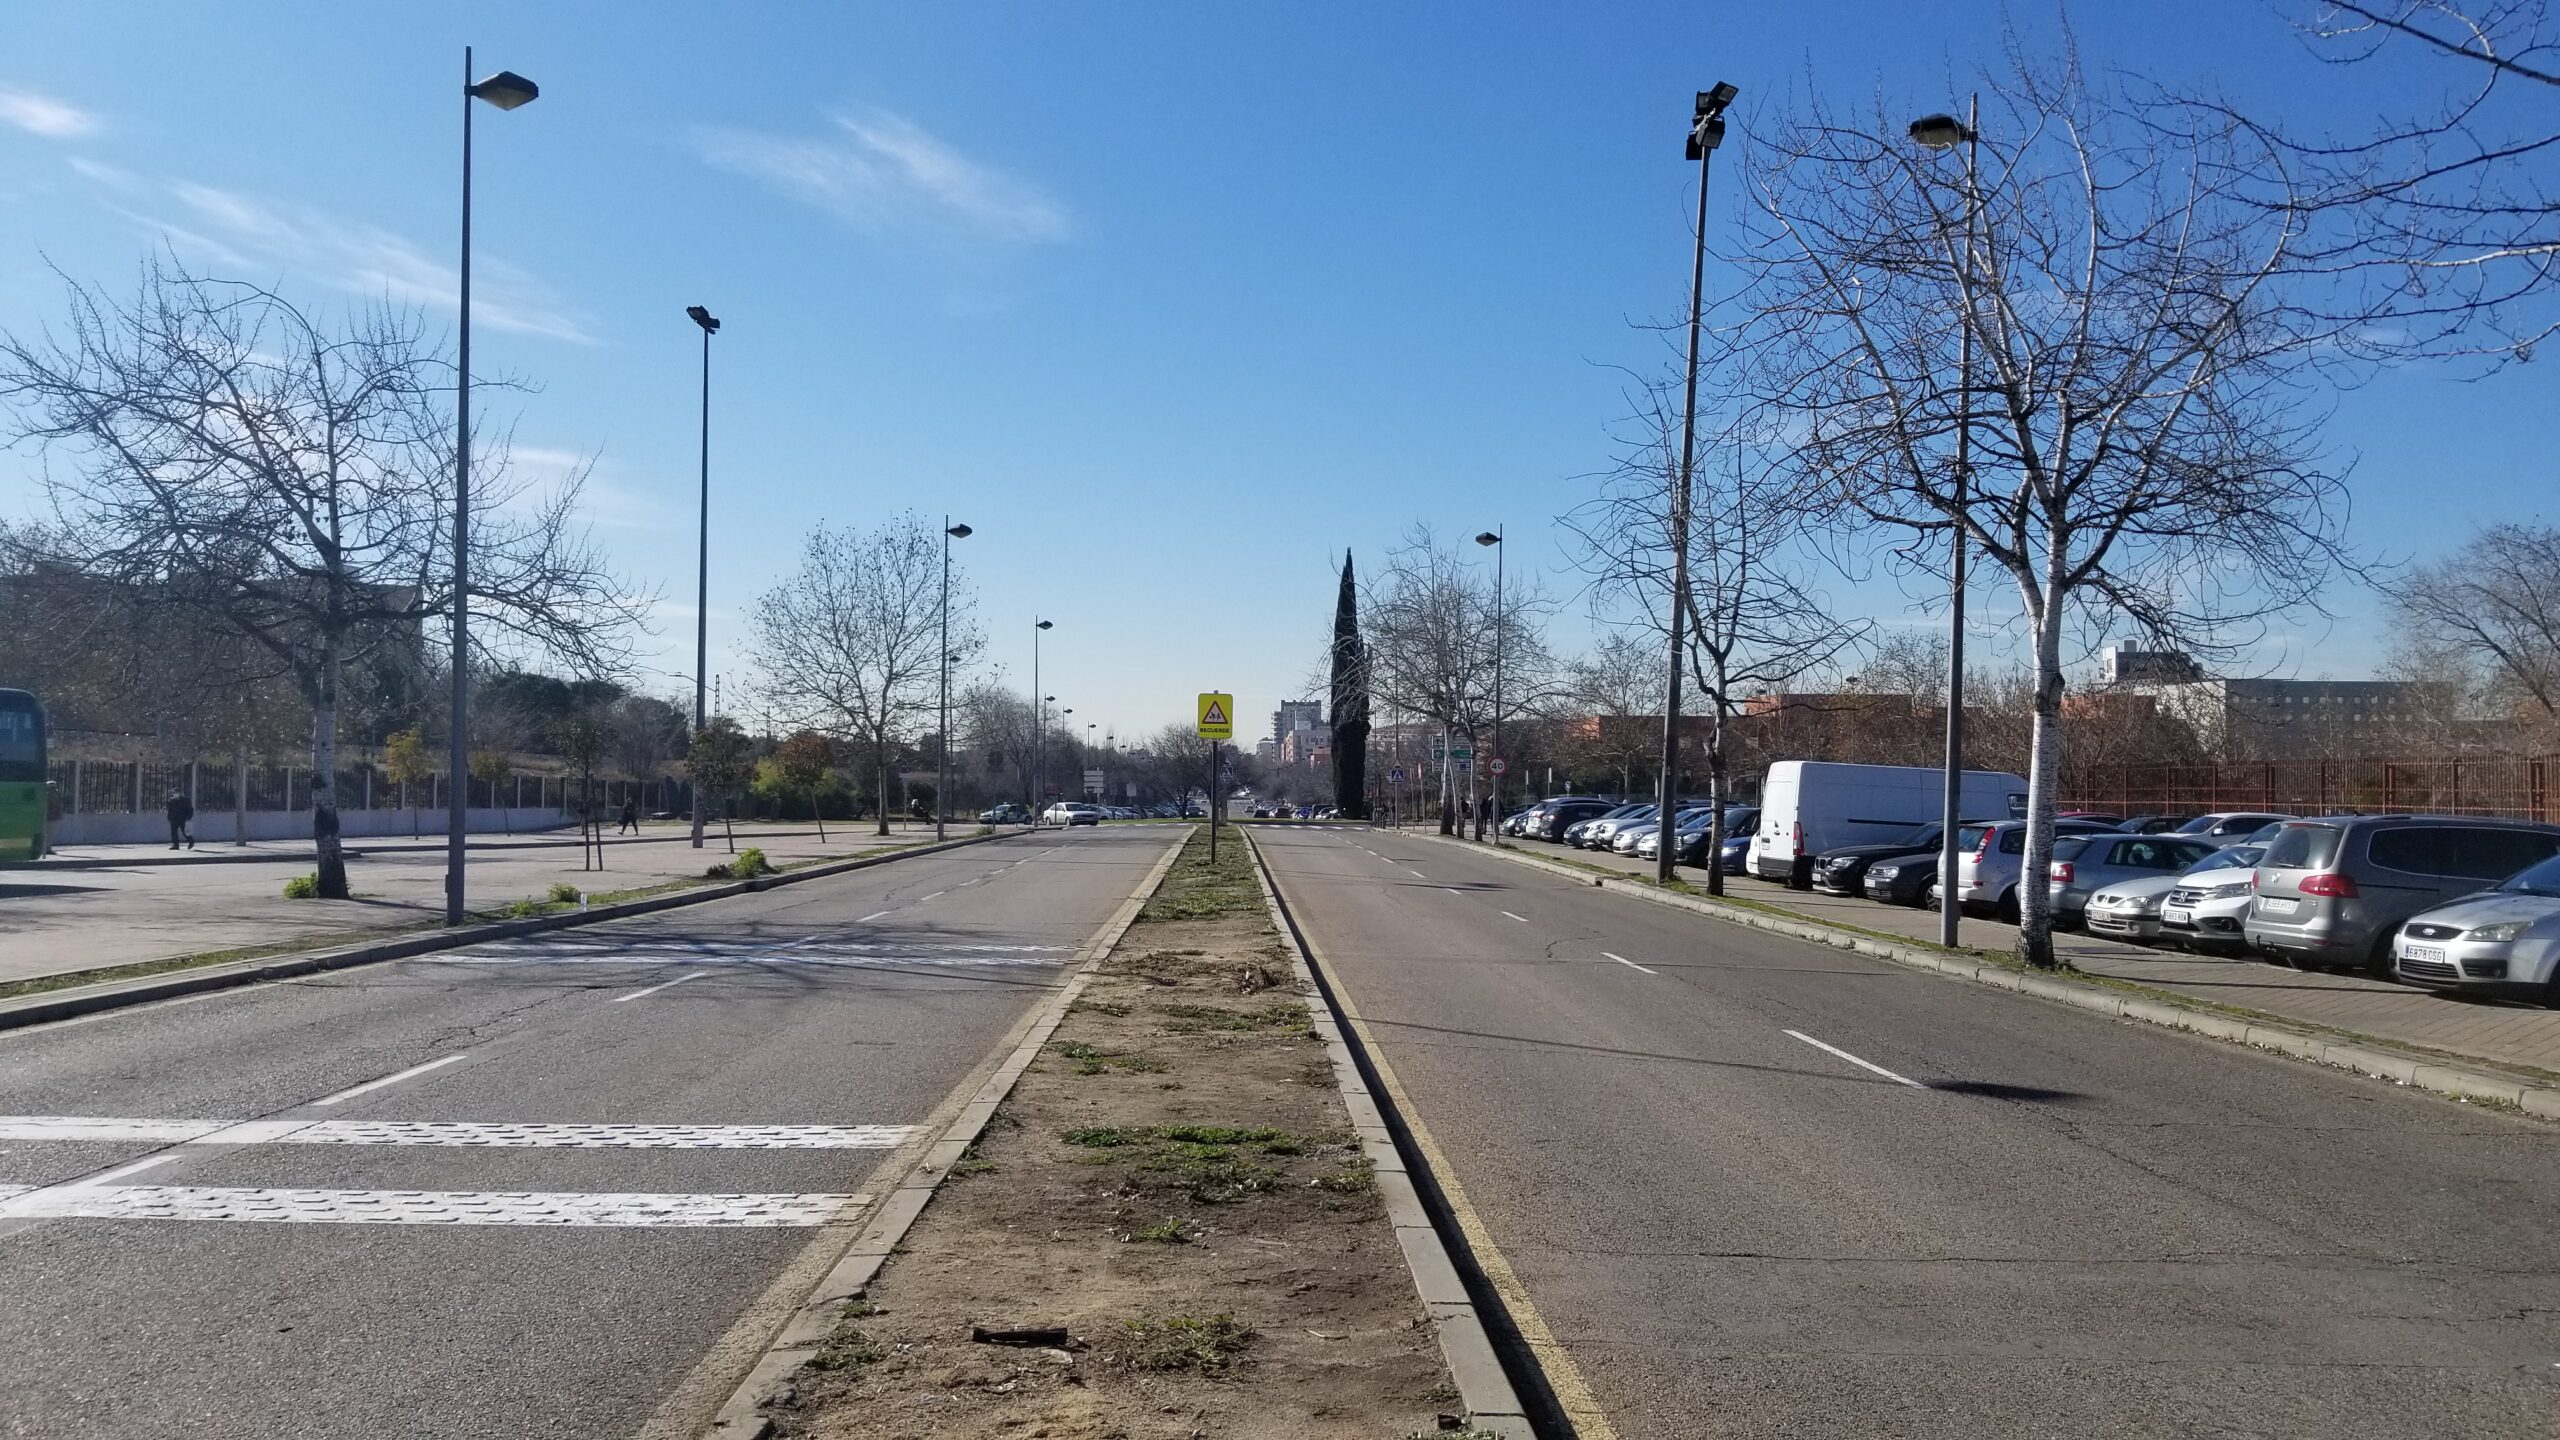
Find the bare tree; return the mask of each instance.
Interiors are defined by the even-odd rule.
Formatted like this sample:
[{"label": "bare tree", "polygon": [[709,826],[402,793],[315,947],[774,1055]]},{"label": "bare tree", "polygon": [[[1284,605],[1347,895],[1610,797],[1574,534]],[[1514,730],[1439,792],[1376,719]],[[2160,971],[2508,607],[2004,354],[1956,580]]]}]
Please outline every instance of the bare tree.
[{"label": "bare tree", "polygon": [[1574,728],[1574,757],[1602,766],[1617,776],[1620,795],[1638,794],[1635,774],[1658,760],[1665,677],[1658,648],[1622,627],[1605,632],[1589,654],[1569,665],[1558,701],[1576,711],[1567,722]]},{"label": "bare tree", "polygon": [[[755,653],[763,695],[792,724],[854,741],[874,760],[879,786],[877,834],[887,835],[897,747],[934,721],[942,653],[941,610],[943,548],[939,528],[910,511],[869,532],[817,526],[806,539],[800,568],[762,598],[755,619]],[[984,645],[969,588],[954,570],[949,647],[964,663]]]},{"label": "bare tree", "polygon": [[[2166,136],[2067,63],[2047,66],[2013,55],[2010,69],[1987,78],[1981,144],[1987,172],[1977,190],[1962,161],[1934,160],[1904,141],[1902,118],[1877,112],[1858,123],[1816,107],[1764,147],[1748,241],[1744,375],[1766,431],[1788,435],[1804,498],[1838,522],[1885,534],[1913,566],[1940,564],[1957,535],[2012,582],[2026,623],[2035,690],[2020,954],[2035,966],[2052,964],[2047,878],[2058,771],[2066,643],[2077,624],[2129,621],[2151,639],[2195,653],[2230,653],[2270,614],[2315,605],[2320,583],[2342,559],[2343,484],[2318,466],[2300,401],[2340,330],[2331,316],[2292,303],[2294,219],[2264,199],[2282,158],[2240,124]],[[1958,432],[1970,431],[1973,466],[1956,465]]]},{"label": "bare tree", "polygon": [[[1709,893],[1722,895],[1723,815],[1732,795],[1730,725],[1754,691],[1780,688],[1832,661],[1864,638],[1866,623],[1835,619],[1788,549],[1801,516],[1785,503],[1784,472],[1763,459],[1747,428],[1739,423],[1706,444],[1714,458],[1694,469],[1693,499],[1683,525],[1672,524],[1671,500],[1683,467],[1681,409],[1668,386],[1652,386],[1637,401],[1635,440],[1596,498],[1566,517],[1584,569],[1595,577],[1594,603],[1652,635],[1668,637],[1675,575],[1685,576],[1686,600],[1680,607],[1689,680],[1705,713],[1710,810],[1706,867]],[[1658,816],[1664,844],[1676,861],[1676,814]],[[1685,535],[1689,553],[1686,567],[1674,565],[1675,535]]]},{"label": "bare tree", "polygon": [[[423,338],[415,315],[377,308],[334,330],[269,289],[199,277],[166,262],[150,265],[131,304],[73,284],[65,334],[0,336],[0,394],[16,412],[15,440],[71,451],[78,463],[44,476],[65,548],[55,560],[118,585],[157,593],[268,652],[299,689],[311,712],[312,813],[320,895],[347,896],[337,808],[337,749],[342,671],[383,644],[419,644],[421,629],[451,615],[449,527],[454,508],[450,362]],[[506,638],[597,670],[619,665],[638,605],[572,523],[578,480],[526,506],[501,447],[475,460],[474,611]]]},{"label": "bare tree", "polygon": [[967,683],[953,698],[956,723],[967,758],[991,774],[1010,769],[1018,780],[1024,805],[1031,806],[1031,754],[1035,741],[1034,711],[1029,698],[1008,688],[995,678]]},{"label": "bare tree", "polygon": [[[1496,603],[1493,577],[1454,546],[1442,546],[1426,525],[1416,525],[1388,556],[1384,572],[1370,583],[1364,599],[1368,693],[1390,712],[1438,723],[1444,738],[1464,738],[1471,747],[1494,716],[1495,656],[1501,650],[1508,692],[1503,698],[1506,710],[1528,711],[1551,687],[1552,663],[1539,628],[1547,605],[1534,583],[1514,582]],[[1455,832],[1457,795],[1450,764],[1442,764],[1441,831]]]},{"label": "bare tree", "polygon": [[2393,592],[2396,612],[2414,638],[2448,651],[2484,671],[2488,701],[2547,734],[2560,733],[2560,528],[2501,522],[2481,529],[2459,553],[2413,571]]}]

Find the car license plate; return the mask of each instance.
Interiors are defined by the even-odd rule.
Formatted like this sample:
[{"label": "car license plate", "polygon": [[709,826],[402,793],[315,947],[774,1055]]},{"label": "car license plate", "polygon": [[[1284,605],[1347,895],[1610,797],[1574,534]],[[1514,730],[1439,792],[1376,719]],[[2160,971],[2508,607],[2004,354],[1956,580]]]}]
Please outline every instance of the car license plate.
[{"label": "car license plate", "polygon": [[2297,899],[2289,897],[2261,897],[2256,902],[2257,910],[2270,915],[2291,915],[2297,910],[2299,903]]},{"label": "car license plate", "polygon": [[2177,907],[2165,907],[2161,917],[2166,924],[2183,925],[2192,923],[2192,911]]},{"label": "car license plate", "polygon": [[2402,958],[2416,961],[2442,963],[2446,960],[2447,951],[2442,947],[2429,945],[2404,944],[2400,952]]}]

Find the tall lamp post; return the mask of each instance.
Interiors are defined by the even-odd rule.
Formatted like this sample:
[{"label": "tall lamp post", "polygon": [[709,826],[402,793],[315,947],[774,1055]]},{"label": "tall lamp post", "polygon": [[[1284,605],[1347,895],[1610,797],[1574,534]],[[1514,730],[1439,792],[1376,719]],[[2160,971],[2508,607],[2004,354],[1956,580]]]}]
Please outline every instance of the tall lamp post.
[{"label": "tall lamp post", "polygon": [[1040,672],[1040,635],[1052,628],[1054,622],[1035,618],[1034,651],[1034,748],[1031,771],[1032,792],[1029,797],[1032,819],[1036,829],[1041,811],[1039,803],[1043,756],[1043,725],[1048,698],[1041,691]]},{"label": "tall lamp post", "polygon": [[[1952,947],[1958,944],[1961,908],[1957,901],[1958,841],[1964,756],[1963,701],[1967,541],[1960,523],[1951,527],[1950,649],[1943,765],[1942,828],[1939,874],[1942,898],[1939,916],[1939,944]],[[1970,378],[1973,337],[1972,264],[1978,194],[1978,95],[1969,98],[1967,118],[1961,123],[1945,113],[1923,117],[1909,125],[1909,138],[1927,149],[1946,150],[1961,144],[1965,152],[1965,212],[1959,282],[1965,300],[1959,338],[1959,389],[1963,407],[1956,433],[1953,507],[1959,514],[1968,502],[1970,486]]]},{"label": "tall lamp post", "polygon": [[941,652],[935,833],[938,842],[946,837],[949,774],[948,755],[950,741],[949,718],[949,676],[952,657],[948,647],[950,540],[967,538],[974,532],[969,525],[952,523],[946,514],[945,540],[942,547],[940,614]]},{"label": "tall lamp post", "polygon": [[[1497,527],[1497,531],[1481,533],[1474,537],[1477,544],[1494,548],[1497,562],[1497,583],[1494,612],[1496,673],[1493,700],[1493,760],[1507,766],[1503,750],[1504,646],[1506,628],[1503,601],[1504,527]],[[1492,812],[1497,819],[1502,815],[1503,772],[1491,771]],[[1476,822],[1476,837],[1480,842],[1484,836],[1484,819],[1480,812]]]},{"label": "tall lamp post", "polygon": [[525,77],[503,70],[474,83],[472,49],[465,46],[457,398],[453,553],[453,609],[450,701],[448,842],[445,887],[447,925],[464,923],[468,772],[469,479],[471,446],[469,407],[470,390],[472,102],[476,99],[509,111],[538,98],[538,87]]},{"label": "tall lamp post", "polygon": [[1721,81],[1708,92],[1697,92],[1692,126],[1686,141],[1686,157],[1700,164],[1697,199],[1681,452],[1670,508],[1670,541],[1674,554],[1668,632],[1664,727],[1661,745],[1657,822],[1660,829],[1656,879],[1665,885],[1674,878],[1677,857],[1676,820],[1679,761],[1680,696],[1685,654],[1689,531],[1702,307],[1704,240],[1712,154],[1720,145],[1726,129],[1723,114],[1739,91]]},{"label": "tall lamp post", "polygon": [[[719,330],[721,322],[701,305],[688,306],[686,313],[702,330],[700,468],[698,546],[696,700],[693,733],[700,735],[707,723],[706,686],[703,677],[707,670],[707,570],[709,370],[711,336]],[[704,845],[704,808],[699,783],[692,785],[691,844],[698,849]]]}]

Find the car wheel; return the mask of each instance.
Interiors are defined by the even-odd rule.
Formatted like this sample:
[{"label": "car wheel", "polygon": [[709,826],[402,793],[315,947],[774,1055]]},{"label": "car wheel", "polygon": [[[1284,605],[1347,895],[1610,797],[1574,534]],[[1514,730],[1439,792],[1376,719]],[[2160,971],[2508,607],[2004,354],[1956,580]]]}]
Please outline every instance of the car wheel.
[{"label": "car wheel", "polygon": [[2394,944],[2397,933],[2396,927],[2377,939],[2366,959],[2364,967],[2367,973],[2374,978],[2397,983],[2394,962]]},{"label": "car wheel", "polygon": [[2021,911],[2015,888],[2003,893],[1993,908],[1993,917],[2002,923],[2013,925],[2019,924],[2021,919]]}]

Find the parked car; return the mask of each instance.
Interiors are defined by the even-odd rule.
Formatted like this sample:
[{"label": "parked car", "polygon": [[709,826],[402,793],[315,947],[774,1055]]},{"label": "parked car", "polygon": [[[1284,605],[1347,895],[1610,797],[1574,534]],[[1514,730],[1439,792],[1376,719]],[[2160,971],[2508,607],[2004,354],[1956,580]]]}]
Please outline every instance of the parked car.
[{"label": "parked car", "polygon": [[2117,823],[2116,828],[2127,833],[2142,834],[2176,832],[2196,818],[2190,813],[2169,814],[2138,814],[2127,817]]},{"label": "parked car", "polygon": [[2402,981],[2442,991],[2527,998],[2560,1009],[2560,857],[2521,870],[2488,890],[2414,917],[2401,928],[2395,951],[2395,973]]},{"label": "parked car", "polygon": [[1525,837],[1560,842],[1570,827],[1607,814],[1618,807],[1611,802],[1587,797],[1564,797],[1541,803],[1536,820],[1524,827]]},{"label": "parked car", "polygon": [[1102,818],[1102,810],[1098,807],[1085,802],[1054,802],[1042,815],[1041,824],[1068,827],[1079,825],[1098,826]]},{"label": "parked car", "polygon": [[[1647,816],[1642,823],[1621,826],[1613,833],[1610,846],[1613,853],[1628,855],[1636,854],[1638,846],[1648,837],[1653,837],[1658,845],[1661,828],[1657,807],[1655,815]],[[1706,813],[1703,807],[1684,806],[1673,813],[1672,827],[1675,832]],[[1657,853],[1649,849],[1646,854]]]},{"label": "parked car", "polygon": [[2394,935],[2404,921],[2546,861],[2560,851],[2560,826],[2483,818],[2405,815],[2343,816],[2290,822],[2277,832],[2255,871],[2256,896],[2243,929],[2250,944],[2307,969],[2355,963],[2386,979],[2395,972]]},{"label": "parked car", "polygon": [[1747,873],[1749,851],[1753,837],[1750,832],[1727,835],[1718,860],[1718,867],[1724,875],[1739,876]]},{"label": "parked car", "polygon": [[2178,827],[2175,833],[2207,839],[2219,846],[2244,841],[2267,827],[2293,820],[2295,816],[2260,812],[2217,812],[2198,816]]},{"label": "parked car", "polygon": [[[2058,924],[2081,924],[2096,891],[2135,880],[2174,881],[2177,876],[2214,852],[2216,847],[2204,841],[2175,835],[2111,833],[2085,836],[2058,836],[2049,869],[2051,902]],[[2159,899],[2171,886],[2163,883],[2147,891],[2148,909],[2155,923]]]},{"label": "parked car", "polygon": [[[1757,820],[1758,806],[1734,805],[1727,808],[1723,823],[1725,850],[1734,851],[1738,840],[1743,848],[1736,853],[1747,854],[1747,847]],[[1677,857],[1679,864],[1703,866],[1706,862],[1706,851],[1711,829],[1702,811],[1700,818],[1682,832]],[[1739,874],[1740,869],[1728,868],[1724,873]]]},{"label": "parked car", "polygon": [[1925,853],[1934,854],[1940,849],[1942,826],[1935,821],[1917,826],[1900,835],[1878,842],[1835,847],[1815,856],[1811,872],[1812,887],[1836,895],[1853,896],[1861,893],[1869,865],[1887,859]]},{"label": "parked car", "polygon": [[[1968,825],[1959,831],[1956,902],[1963,907],[1986,909],[2003,921],[2014,923],[2020,914],[2016,890],[2023,864],[2027,823],[2014,820],[1981,825]],[[2113,833],[2113,826],[2088,820],[2056,820],[2056,843],[2066,836]]]},{"label": "parked car", "polygon": [[[1910,853],[1871,861],[1862,876],[1861,889],[1866,898],[1883,903],[1915,907],[1927,904],[1937,877],[1940,854],[1932,852]],[[1958,831],[1960,845],[1972,826]]]},{"label": "parked car", "polygon": [[2248,843],[2225,847],[2189,869],[2163,898],[2159,914],[2161,936],[2199,950],[2238,950],[2246,948],[2242,928],[2254,895],[2254,869],[2265,850],[2264,844]]},{"label": "parked car", "polygon": [[1615,835],[1620,828],[1645,822],[1650,819],[1658,807],[1653,804],[1638,803],[1625,806],[1592,822],[1583,829],[1577,843],[1582,848],[1606,851],[1611,848]]},{"label": "parked car", "polygon": [[1018,803],[1008,801],[981,812],[978,817],[980,823],[990,825],[1030,823],[1031,815],[1026,807]]},{"label": "parked car", "polygon": [[[1801,890],[1810,886],[1814,855],[1846,845],[1890,840],[1910,827],[1940,815],[1944,801],[1943,771],[1933,768],[1781,761],[1771,765],[1762,784],[1760,815],[1750,856],[1750,872],[1762,879],[1784,881]],[[2023,815],[2028,784],[2022,777],[2002,772],[1965,771],[1959,783],[1960,811],[1972,814]]]}]

